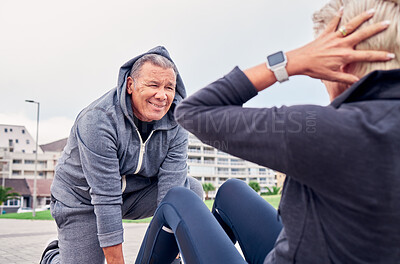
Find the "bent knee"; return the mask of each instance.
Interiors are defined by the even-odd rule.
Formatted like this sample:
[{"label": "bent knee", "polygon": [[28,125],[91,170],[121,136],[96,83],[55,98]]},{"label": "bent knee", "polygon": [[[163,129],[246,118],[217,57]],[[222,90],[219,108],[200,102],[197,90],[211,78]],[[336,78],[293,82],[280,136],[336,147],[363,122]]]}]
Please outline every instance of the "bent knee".
[{"label": "bent knee", "polygon": [[167,193],[164,199],[164,201],[170,201],[178,199],[178,200],[185,199],[196,195],[192,191],[184,187],[172,187]]},{"label": "bent knee", "polygon": [[189,176],[188,175],[187,180],[190,190],[197,194],[203,201],[204,198],[204,193],[203,188],[201,182],[196,179],[192,177]]},{"label": "bent knee", "polygon": [[230,179],[226,181],[220,188],[225,189],[230,189],[243,188],[243,186],[247,186],[247,185],[244,181],[237,179]]},{"label": "bent knee", "polygon": [[240,189],[241,189],[248,186],[247,185],[244,181],[236,179],[229,179],[223,184],[221,186],[218,190],[217,195],[221,195],[224,193],[231,193],[229,194],[235,193]]}]

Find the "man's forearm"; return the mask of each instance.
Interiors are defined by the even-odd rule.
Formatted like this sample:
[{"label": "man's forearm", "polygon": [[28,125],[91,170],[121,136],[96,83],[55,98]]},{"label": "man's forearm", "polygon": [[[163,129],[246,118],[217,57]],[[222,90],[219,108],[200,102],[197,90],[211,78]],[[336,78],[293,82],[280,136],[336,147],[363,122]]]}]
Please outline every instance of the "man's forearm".
[{"label": "man's forearm", "polygon": [[104,247],[103,250],[107,263],[108,264],[124,264],[124,261],[122,247],[122,243],[120,244],[108,247]]}]

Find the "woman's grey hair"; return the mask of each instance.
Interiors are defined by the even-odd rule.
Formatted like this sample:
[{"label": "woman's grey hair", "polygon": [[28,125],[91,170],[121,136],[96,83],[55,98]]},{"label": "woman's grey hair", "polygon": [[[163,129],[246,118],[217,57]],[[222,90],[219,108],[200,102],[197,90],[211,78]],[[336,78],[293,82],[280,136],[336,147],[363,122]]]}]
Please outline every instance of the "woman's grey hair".
[{"label": "woman's grey hair", "polygon": [[147,62],[149,62],[156,66],[160,67],[164,69],[173,69],[175,73],[175,76],[179,75],[176,67],[175,64],[165,57],[157,54],[146,54],[138,59],[133,65],[130,72],[130,76],[134,79],[135,79],[139,76],[142,66]]},{"label": "woman's grey hair", "polygon": [[375,12],[374,16],[360,27],[361,28],[371,24],[380,22],[386,20],[390,20],[391,22],[390,26],[384,31],[363,41],[356,46],[355,49],[362,50],[381,50],[390,52],[396,55],[395,59],[385,62],[366,62],[354,63],[352,73],[360,77],[361,77],[375,70],[387,70],[400,68],[400,0],[332,0],[320,10],[314,13],[313,19],[314,25],[314,32],[316,37],[320,35],[323,32],[327,25],[339,11],[340,7],[344,6],[343,14],[339,26],[344,26],[353,18],[361,13],[374,8]]}]

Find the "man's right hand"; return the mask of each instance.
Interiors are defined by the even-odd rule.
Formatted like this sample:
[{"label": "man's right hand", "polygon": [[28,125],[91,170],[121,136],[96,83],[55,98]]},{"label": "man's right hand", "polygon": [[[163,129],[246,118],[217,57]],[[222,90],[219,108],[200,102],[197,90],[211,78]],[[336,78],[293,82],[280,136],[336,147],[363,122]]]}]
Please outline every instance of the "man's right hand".
[{"label": "man's right hand", "polygon": [[107,262],[107,264],[124,264],[124,260],[122,248],[122,243],[114,246],[106,247],[102,248]]}]

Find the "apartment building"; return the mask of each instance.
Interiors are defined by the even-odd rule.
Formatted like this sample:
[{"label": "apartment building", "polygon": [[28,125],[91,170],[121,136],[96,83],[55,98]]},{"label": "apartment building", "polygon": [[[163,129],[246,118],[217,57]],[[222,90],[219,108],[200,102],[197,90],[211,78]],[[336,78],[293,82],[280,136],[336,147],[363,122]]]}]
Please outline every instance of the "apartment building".
[{"label": "apartment building", "polygon": [[[35,153],[35,149],[36,145],[35,141],[24,126],[8,125],[4,124],[0,124],[0,147],[5,149],[10,152]],[[39,148],[38,150],[38,154],[43,152]]]},{"label": "apartment building", "polygon": [[[8,187],[12,187],[14,191],[20,193],[21,197],[7,201],[3,208],[7,212],[14,212],[21,208],[32,207],[35,171],[36,145],[35,141],[24,126],[20,126],[0,124],[0,184]],[[38,148],[37,181],[36,191],[38,208],[43,207],[50,203],[50,186],[54,175],[55,167],[62,150],[65,145],[66,139],[41,146]]]},{"label": "apartment building", "polygon": [[[20,126],[0,124],[0,177],[4,178],[25,179],[23,178],[33,179],[35,171],[35,156],[36,143],[35,141],[24,126]],[[38,179],[52,179],[54,176],[54,169],[62,149],[52,149],[48,147],[54,143],[41,146],[38,149],[38,162],[37,167],[38,175]],[[46,147],[47,152],[42,150],[42,147]]]},{"label": "apartment building", "polygon": [[212,183],[216,189],[214,192],[210,192],[208,196],[213,197],[220,186],[227,180],[233,178],[245,181],[247,183],[254,181],[259,183],[261,188],[261,192],[267,192],[267,187],[278,186],[282,186],[284,177],[284,174],[275,171],[238,158],[223,152],[203,143],[194,136],[189,134],[188,159],[188,174],[193,177],[204,183]]},{"label": "apartment building", "polygon": [[[214,192],[210,192],[208,196],[213,197],[220,186],[227,180],[231,178],[241,179],[247,183],[253,181],[258,182],[261,188],[261,192],[265,192],[267,187],[278,186],[282,186],[285,176],[284,174],[272,170],[238,158],[218,150],[208,145],[204,144],[193,135],[189,134],[188,159],[188,174],[193,177],[204,183],[212,183],[216,189]],[[24,126],[17,126],[0,124],[0,177],[10,179],[33,179],[35,166],[35,142]],[[37,167],[38,175],[38,179],[53,179],[55,167],[63,149],[66,146],[67,138],[41,146],[38,151],[38,162]]]}]

